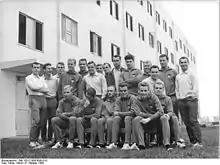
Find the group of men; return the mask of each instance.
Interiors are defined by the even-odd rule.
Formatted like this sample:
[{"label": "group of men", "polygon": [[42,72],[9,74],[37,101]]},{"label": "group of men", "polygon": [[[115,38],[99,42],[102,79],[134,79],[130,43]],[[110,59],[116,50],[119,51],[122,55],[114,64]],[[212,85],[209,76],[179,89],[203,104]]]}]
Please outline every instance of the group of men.
[{"label": "group of men", "polygon": [[[43,64],[43,76],[39,75],[41,68],[40,63],[35,62],[32,66],[32,74],[26,77],[26,86],[29,97],[29,104],[31,112],[30,146],[34,148],[40,146],[39,139],[40,134],[43,144],[52,144],[52,148],[59,148],[64,147],[63,139],[68,135],[67,148],[80,148],[84,147],[93,148],[93,147],[110,149],[117,148],[120,140],[119,134],[124,133],[123,145],[122,149],[146,149],[145,137],[145,133],[152,134],[151,141],[157,139],[157,143],[162,143],[166,150],[172,150],[175,145],[181,148],[186,146],[184,140],[180,138],[179,117],[179,112],[184,123],[189,137],[190,143],[194,148],[202,147],[201,132],[197,117],[198,113],[198,89],[197,80],[194,74],[189,68],[189,61],[187,57],[180,57],[179,62],[182,72],[178,74],[176,71],[168,66],[169,58],[165,53],[159,56],[161,68],[156,65],[152,65],[151,61],[144,62],[144,73],[140,70],[135,68],[134,56],[128,54],[124,58],[127,68],[127,70],[121,66],[121,55],[115,55],[112,60],[114,67],[112,70],[110,63],[98,64],[96,65],[94,61],[88,61],[84,58],[79,60],[79,72],[75,71],[76,63],[76,59],[68,59],[67,63],[69,71],[65,72],[65,65],[62,61],[58,63],[56,68],[57,74],[53,75],[52,65],[49,63]],[[90,130],[90,136],[88,144],[86,144],[85,130]]]}]

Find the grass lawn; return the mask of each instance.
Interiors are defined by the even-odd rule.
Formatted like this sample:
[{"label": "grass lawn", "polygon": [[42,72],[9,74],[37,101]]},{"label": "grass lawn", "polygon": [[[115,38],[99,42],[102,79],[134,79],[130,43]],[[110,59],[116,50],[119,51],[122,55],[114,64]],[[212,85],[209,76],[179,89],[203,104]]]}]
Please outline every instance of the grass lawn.
[{"label": "grass lawn", "polygon": [[[89,149],[85,148],[80,150],[74,149],[69,150],[65,148],[59,149],[53,149],[53,150],[49,148],[45,149],[34,150],[28,147],[28,139],[3,139],[1,147],[2,158],[219,158],[218,148],[219,144],[219,127],[213,127],[211,128],[202,128],[203,143],[204,147],[201,149],[197,149],[195,150],[189,147],[185,149],[180,149],[176,148],[171,152],[166,152],[163,148],[159,147],[151,148],[141,151],[137,151],[133,150],[123,151],[119,149],[108,150],[106,149]],[[188,141],[188,138],[185,129],[182,129],[182,137]]]}]

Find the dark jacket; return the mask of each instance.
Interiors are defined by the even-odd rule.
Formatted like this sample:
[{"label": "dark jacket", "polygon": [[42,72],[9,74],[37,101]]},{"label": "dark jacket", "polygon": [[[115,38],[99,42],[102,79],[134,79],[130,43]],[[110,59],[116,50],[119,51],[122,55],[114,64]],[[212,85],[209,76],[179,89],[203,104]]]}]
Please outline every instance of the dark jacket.
[{"label": "dark jacket", "polygon": [[107,82],[107,86],[115,86],[115,81],[114,74],[111,70],[111,72],[105,74],[106,82]]}]

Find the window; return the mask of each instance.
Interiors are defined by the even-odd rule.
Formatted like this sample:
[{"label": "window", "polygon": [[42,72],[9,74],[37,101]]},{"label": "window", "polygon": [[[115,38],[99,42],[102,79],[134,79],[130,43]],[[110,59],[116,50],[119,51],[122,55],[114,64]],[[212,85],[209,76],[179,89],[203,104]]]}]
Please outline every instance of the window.
[{"label": "window", "polygon": [[171,53],[171,63],[174,64],[174,55],[175,54]]},{"label": "window", "polygon": [[119,20],[119,12],[118,3],[116,1],[112,0],[110,0],[110,13],[112,16],[118,20]]},{"label": "window", "polygon": [[167,56],[168,54],[168,50],[165,46],[164,48],[164,52]]},{"label": "window", "polygon": [[186,53],[186,48],[185,44],[183,44],[184,50],[185,55]]},{"label": "window", "polygon": [[165,31],[166,33],[167,31],[167,24],[165,20],[163,20],[163,28]]},{"label": "window", "polygon": [[160,15],[156,10],[156,21],[160,26]]},{"label": "window", "polygon": [[187,49],[187,54],[189,58],[189,49]]},{"label": "window", "polygon": [[25,15],[26,14],[19,13],[19,32],[18,41],[19,43],[27,46],[28,47],[42,51],[43,49],[43,23],[40,22],[30,17]]},{"label": "window", "polygon": [[180,49],[182,49],[182,42],[179,38],[180,45]]},{"label": "window", "polygon": [[133,19],[131,15],[130,14],[126,12],[126,26],[129,30],[133,31]]},{"label": "window", "polygon": [[143,0],[137,0],[137,2],[141,3],[139,4],[143,6]]},{"label": "window", "polygon": [[173,37],[173,32],[171,27],[169,27],[169,33],[171,40]]},{"label": "window", "polygon": [[101,5],[101,1],[100,0],[96,0],[97,5],[101,6],[99,5]]},{"label": "window", "polygon": [[139,32],[139,38],[141,38],[144,42],[144,28],[139,22],[138,26]]},{"label": "window", "polygon": [[157,41],[157,49],[158,53],[162,54],[162,46],[160,41]]},{"label": "window", "polygon": [[147,9],[148,13],[152,16],[152,5],[148,0],[147,2]]},{"label": "window", "polygon": [[62,14],[62,39],[67,42],[74,45],[78,45],[78,24],[77,22]]},{"label": "window", "polygon": [[176,51],[178,51],[178,43],[175,39],[175,43]]},{"label": "window", "polygon": [[154,47],[154,38],[153,34],[149,32],[149,44],[153,49]]},{"label": "window", "polygon": [[120,55],[120,48],[116,45],[112,43],[111,46],[111,59],[113,60],[114,55]]},{"label": "window", "polygon": [[102,56],[102,45],[101,41],[102,43],[101,37],[94,32],[90,31],[90,52],[91,52],[98,55],[98,56]]}]

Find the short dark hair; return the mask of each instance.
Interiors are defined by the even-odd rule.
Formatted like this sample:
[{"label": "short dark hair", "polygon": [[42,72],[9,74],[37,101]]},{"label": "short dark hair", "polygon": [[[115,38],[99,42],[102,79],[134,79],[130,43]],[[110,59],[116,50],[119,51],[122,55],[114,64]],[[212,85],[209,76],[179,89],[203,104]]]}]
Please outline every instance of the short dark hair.
[{"label": "short dark hair", "polygon": [[129,54],[125,56],[124,59],[125,60],[126,60],[130,59],[134,61],[134,56],[130,54]]},{"label": "short dark hair", "polygon": [[92,95],[90,96],[95,97],[96,95],[96,90],[94,88],[90,87],[87,89],[87,95]]},{"label": "short dark hair", "polygon": [[113,58],[119,58],[121,61],[121,56],[119,55],[114,55],[112,59],[113,62]]},{"label": "short dark hair", "polygon": [[46,69],[47,66],[52,66],[52,64],[51,63],[47,63],[43,65],[43,69]]},{"label": "short dark hair", "polygon": [[182,59],[187,59],[188,64],[189,62],[189,61],[188,57],[184,56],[179,59],[179,64],[181,60]]},{"label": "short dark hair", "polygon": [[81,58],[79,61],[80,62],[81,61],[85,61],[87,66],[87,60],[85,58]]},{"label": "short dark hair", "polygon": [[102,64],[98,64],[95,66],[102,66]]},{"label": "short dark hair", "polygon": [[153,68],[157,68],[159,71],[159,66],[155,65],[152,65],[150,68],[150,72]]},{"label": "short dark hair", "polygon": [[32,62],[32,67],[35,65],[40,65],[40,63],[38,62],[34,62],[33,64]]},{"label": "short dark hair", "polygon": [[93,64],[94,64],[95,67],[96,65],[94,61],[90,61],[89,60],[88,65]]},{"label": "short dark hair", "polygon": [[107,64],[111,69],[111,65],[108,63],[104,63],[103,66]]},{"label": "short dark hair", "polygon": [[125,82],[121,82],[120,84],[119,82],[119,87],[128,87],[128,84]]},{"label": "short dark hair", "polygon": [[65,66],[64,62],[59,62],[58,61],[57,66],[59,65],[61,65]]},{"label": "short dark hair", "polygon": [[169,62],[169,58],[167,54],[162,54],[158,57],[161,58],[166,57],[166,58]]}]

